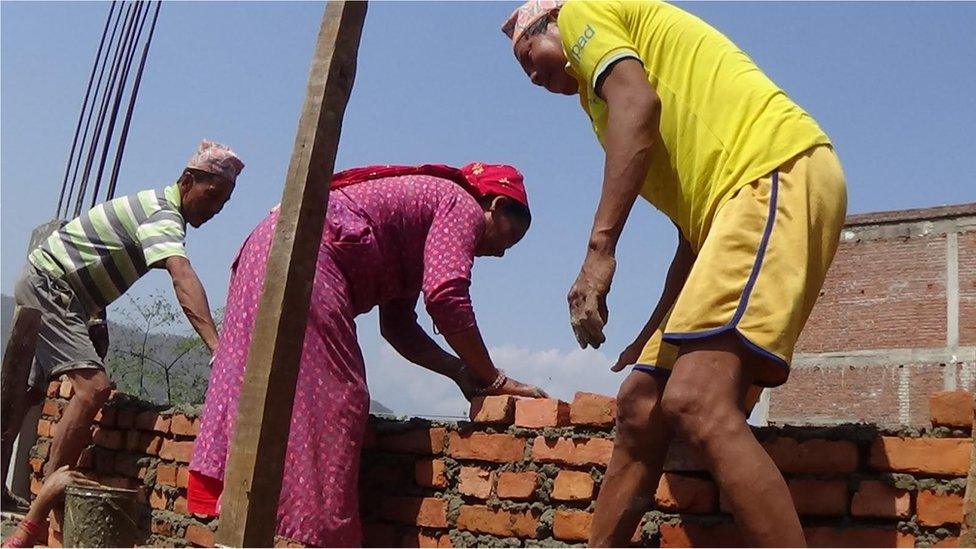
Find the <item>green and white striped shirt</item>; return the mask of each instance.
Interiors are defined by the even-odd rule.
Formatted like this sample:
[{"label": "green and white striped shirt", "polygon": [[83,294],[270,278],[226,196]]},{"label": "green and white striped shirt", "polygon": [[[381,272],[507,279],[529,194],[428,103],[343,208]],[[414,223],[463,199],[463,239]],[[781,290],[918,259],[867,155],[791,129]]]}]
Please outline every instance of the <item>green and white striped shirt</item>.
[{"label": "green and white striped shirt", "polygon": [[30,254],[29,261],[37,268],[55,277],[65,279],[76,292],[89,313],[94,314],[119,297],[152,267],[164,259],[175,256],[185,257],[185,222],[180,211],[181,199],[178,186],[174,184],[162,190],[147,190],[99,204],[55,232]]}]

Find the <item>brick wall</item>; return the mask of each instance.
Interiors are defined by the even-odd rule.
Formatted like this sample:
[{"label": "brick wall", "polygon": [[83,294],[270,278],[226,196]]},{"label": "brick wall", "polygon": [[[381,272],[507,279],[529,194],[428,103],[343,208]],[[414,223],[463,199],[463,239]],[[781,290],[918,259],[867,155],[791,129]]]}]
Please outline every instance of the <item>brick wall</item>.
[{"label": "brick wall", "polygon": [[[585,543],[602,477],[611,454],[615,406],[613,398],[580,392],[572,403],[492,397],[480,402],[473,422],[458,424],[371,418],[361,469],[361,503],[367,546],[435,547],[460,546],[566,546]],[[756,434],[786,476],[812,546],[954,546],[962,515],[962,495],[972,447],[969,431],[973,418],[970,393],[958,391],[933,395],[930,408],[934,425],[921,430],[885,430],[871,425],[757,428]],[[123,395],[115,395],[98,417],[93,444],[85,453],[82,465],[104,484],[140,489],[142,540],[151,546],[212,545],[215,522],[186,514],[187,463],[198,426],[198,409],[156,410]],[[718,489],[688,447],[677,443],[669,456],[664,477],[633,539],[633,546],[736,546],[742,543]],[[38,472],[44,464],[51,433],[71,391],[69,384],[50,385],[31,465]],[[60,525],[52,522],[49,544],[58,545]]]},{"label": "brick wall", "polygon": [[800,339],[789,383],[768,394],[768,414],[763,418],[772,424],[831,424],[860,421],[890,425],[924,425],[928,420],[928,395],[935,391],[972,388],[976,370],[976,203],[953,206],[850,216],[819,300]]}]

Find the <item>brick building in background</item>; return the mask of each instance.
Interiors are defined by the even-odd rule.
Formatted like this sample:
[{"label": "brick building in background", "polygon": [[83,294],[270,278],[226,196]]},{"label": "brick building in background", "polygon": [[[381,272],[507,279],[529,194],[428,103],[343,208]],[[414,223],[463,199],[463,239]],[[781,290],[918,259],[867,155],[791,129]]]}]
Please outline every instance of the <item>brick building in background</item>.
[{"label": "brick building in background", "polygon": [[789,383],[766,393],[754,419],[772,424],[831,424],[849,422],[869,422],[884,425],[924,425],[928,420],[928,394],[940,390],[972,389],[976,371],[976,203],[952,206],[855,215],[849,217],[834,261],[817,304],[799,342]]}]

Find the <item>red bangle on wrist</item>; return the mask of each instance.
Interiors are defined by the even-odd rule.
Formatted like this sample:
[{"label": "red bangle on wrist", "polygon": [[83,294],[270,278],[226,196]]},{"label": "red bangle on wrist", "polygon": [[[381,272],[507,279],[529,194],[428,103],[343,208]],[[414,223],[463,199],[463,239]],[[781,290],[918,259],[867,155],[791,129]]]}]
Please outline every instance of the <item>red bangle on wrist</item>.
[{"label": "red bangle on wrist", "polygon": [[25,519],[20,523],[20,527],[29,535],[35,537],[42,533],[43,529],[41,524]]}]

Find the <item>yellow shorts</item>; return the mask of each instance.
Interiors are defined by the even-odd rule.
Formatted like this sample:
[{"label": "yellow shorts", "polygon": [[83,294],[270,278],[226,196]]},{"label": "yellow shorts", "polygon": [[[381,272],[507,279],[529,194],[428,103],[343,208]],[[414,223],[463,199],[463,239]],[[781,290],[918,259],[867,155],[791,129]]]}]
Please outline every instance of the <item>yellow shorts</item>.
[{"label": "yellow shorts", "polygon": [[755,386],[746,399],[750,409],[763,388],[783,384],[788,377],[795,344],[816,300],[837,247],[846,212],[846,188],[842,168],[832,148],[823,144],[801,153],[768,175],[740,189],[718,211],[686,281],[668,316],[644,348],[634,368],[653,373],[670,373],[682,342],[734,332],[755,357]]}]

